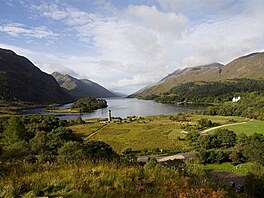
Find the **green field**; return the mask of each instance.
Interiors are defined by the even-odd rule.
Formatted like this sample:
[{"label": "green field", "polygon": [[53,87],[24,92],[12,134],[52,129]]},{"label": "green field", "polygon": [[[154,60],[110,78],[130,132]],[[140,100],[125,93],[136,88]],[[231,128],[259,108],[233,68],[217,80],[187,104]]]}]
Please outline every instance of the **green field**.
[{"label": "green field", "polygon": [[206,118],[210,120],[215,123],[223,124],[227,124],[234,121],[237,122],[243,122],[247,120],[246,118],[235,116],[221,116],[215,115],[217,116],[201,115],[197,115],[193,114],[195,115],[191,115],[190,119],[193,121],[196,121],[202,118]]},{"label": "green field", "polygon": [[[169,119],[169,116],[151,116],[138,120],[126,123],[110,123],[106,126],[101,129],[92,137],[87,141],[96,140],[100,140],[105,142],[111,145],[113,149],[119,152],[128,147],[134,150],[151,149],[157,148],[164,149],[189,149],[188,141],[181,141],[177,138],[183,136],[181,133],[182,129],[180,129],[180,122],[176,122]],[[77,125],[69,127],[75,132],[80,133],[84,137],[89,135],[103,126],[99,121],[97,122],[91,123],[83,125]]]},{"label": "green field", "polygon": [[244,176],[248,174],[250,169],[253,164],[252,162],[248,162],[246,163],[240,164],[235,166],[230,163],[215,164],[199,165],[198,166],[199,169],[211,171],[213,170],[216,171],[221,171],[230,173],[234,173],[240,175],[244,175]]},{"label": "green field", "polygon": [[[255,120],[250,120],[246,122],[248,123],[237,125],[222,127],[233,131],[237,134],[239,134],[243,133],[247,135],[252,135],[254,133],[264,133],[264,123],[263,121]],[[213,132],[214,132],[214,130],[210,131]]]},{"label": "green field", "polygon": [[[84,138],[95,132],[97,133],[85,141],[98,140],[103,141],[111,145],[113,149],[119,152],[126,148],[132,148],[132,150],[141,150],[146,149],[151,150],[157,148],[168,150],[186,150],[190,149],[189,143],[183,140],[179,140],[179,138],[184,139],[185,135],[181,133],[183,131],[182,126],[187,123],[191,125],[196,125],[198,119],[205,118],[212,120],[214,123],[218,123],[222,125],[234,122],[245,122],[246,119],[241,117],[208,116],[191,114],[186,117],[188,121],[175,121],[170,119],[170,116],[151,116],[132,121],[116,123],[109,123],[105,126],[99,119],[87,120],[85,125],[72,125],[70,128]],[[247,134],[251,134],[255,132],[261,132],[260,129],[264,129],[264,122],[247,120],[248,123],[241,125],[237,125],[226,127],[238,133],[243,132]]]}]

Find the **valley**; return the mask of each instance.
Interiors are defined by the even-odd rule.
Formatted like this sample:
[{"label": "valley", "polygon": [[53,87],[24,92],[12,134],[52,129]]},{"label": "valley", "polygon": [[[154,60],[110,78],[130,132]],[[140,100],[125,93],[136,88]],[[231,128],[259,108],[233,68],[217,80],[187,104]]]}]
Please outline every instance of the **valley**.
[{"label": "valley", "polygon": [[191,0],[187,1],[181,0],[101,0],[97,1],[85,0],[70,1],[70,0],[41,1],[21,0],[0,0],[0,198],[260,198],[264,198],[264,28],[264,1],[252,0]]},{"label": "valley", "polygon": [[[2,197],[20,196],[24,197],[45,196],[85,197],[89,194],[93,197],[106,195],[121,196],[125,195],[149,197],[155,195],[159,197],[168,196],[172,192],[196,197],[217,194],[217,197],[252,197],[258,197],[263,183],[264,113],[264,81],[258,74],[262,74],[261,65],[263,53],[253,54],[239,58],[226,65],[216,63],[174,72],[161,80],[158,84],[159,90],[154,86],[136,93],[127,98],[123,98],[92,81],[79,79],[56,72],[51,75],[42,72],[28,60],[10,51],[1,50],[4,67],[0,67],[4,80],[1,81],[0,150],[1,173],[0,187],[3,191]],[[36,72],[20,77],[23,72],[18,69],[14,71],[6,66],[10,57],[14,58],[13,67],[21,66]],[[247,70],[247,75],[235,68],[241,63]],[[18,92],[19,86],[30,81],[34,82]],[[164,181],[169,181],[173,183],[165,188]],[[183,185],[176,181],[183,181],[192,180]],[[46,80],[34,84],[38,78]],[[128,180],[124,180],[124,174],[128,174]],[[213,76],[216,71],[221,77]],[[205,183],[195,182],[197,178]],[[233,181],[236,186],[229,186]],[[43,176],[48,179],[40,181]],[[257,67],[258,73],[253,72]],[[128,184],[130,188],[124,190]],[[109,109],[112,114],[109,118]],[[212,79],[206,78],[207,74]],[[18,169],[23,171],[18,174]],[[59,181],[59,177],[65,178]]]}]

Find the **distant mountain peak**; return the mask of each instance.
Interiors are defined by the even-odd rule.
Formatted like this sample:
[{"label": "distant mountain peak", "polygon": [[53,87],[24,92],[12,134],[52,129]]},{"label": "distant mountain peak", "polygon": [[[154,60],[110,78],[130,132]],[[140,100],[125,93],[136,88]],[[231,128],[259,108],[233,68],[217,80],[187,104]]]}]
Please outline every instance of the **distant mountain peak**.
[{"label": "distant mountain peak", "polygon": [[264,52],[258,52],[256,53],[252,53],[235,59],[229,63],[225,65],[218,63],[213,63],[205,65],[198,66],[192,67],[188,67],[182,70],[177,70],[170,74],[154,85],[150,87],[144,89],[132,95],[136,97],[147,98],[152,95],[158,95],[168,91],[174,87],[188,82],[204,82],[221,81],[231,79],[238,79],[242,78],[255,79],[264,79]]},{"label": "distant mountain peak", "polygon": [[117,95],[113,93],[97,83],[87,79],[78,79],[71,76],[67,74],[62,74],[58,72],[53,72],[52,74],[55,79],[57,80],[61,87],[62,87],[68,90],[71,94],[77,98],[85,97],[86,96],[90,96],[100,98],[117,97]]},{"label": "distant mountain peak", "polygon": [[242,59],[252,57],[258,55],[264,54],[264,52],[256,52],[254,53],[253,53],[239,57],[238,59]]},{"label": "distant mountain peak", "polygon": [[178,69],[173,72],[174,73],[169,74],[165,77],[161,79],[158,83],[158,84],[161,83],[170,78],[173,77],[180,75],[185,72],[191,70],[196,70],[204,68],[212,68],[225,66],[223,64],[215,62],[216,63],[205,64],[207,65],[202,65],[191,67],[187,67],[183,69]]}]

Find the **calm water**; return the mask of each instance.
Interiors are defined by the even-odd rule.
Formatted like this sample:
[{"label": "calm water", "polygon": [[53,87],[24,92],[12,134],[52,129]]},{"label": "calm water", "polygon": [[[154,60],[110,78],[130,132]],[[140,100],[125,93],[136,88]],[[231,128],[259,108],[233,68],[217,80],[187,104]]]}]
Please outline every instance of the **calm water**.
[{"label": "calm water", "polygon": [[[113,117],[120,117],[124,118],[124,117],[136,115],[137,116],[160,115],[173,114],[181,112],[192,112],[204,109],[205,107],[176,105],[168,104],[163,104],[148,100],[140,100],[132,98],[113,98],[111,99],[106,99],[108,106],[107,108],[97,110],[92,113],[76,114],[66,114],[58,113],[60,114],[46,112],[41,109],[37,109],[27,110],[21,113],[26,114],[53,114],[57,115],[61,118],[70,120],[71,119],[76,119],[80,114],[83,119],[92,118],[107,118],[108,114],[108,110],[111,109]],[[62,109],[69,108],[72,104],[67,104],[60,107]]]}]

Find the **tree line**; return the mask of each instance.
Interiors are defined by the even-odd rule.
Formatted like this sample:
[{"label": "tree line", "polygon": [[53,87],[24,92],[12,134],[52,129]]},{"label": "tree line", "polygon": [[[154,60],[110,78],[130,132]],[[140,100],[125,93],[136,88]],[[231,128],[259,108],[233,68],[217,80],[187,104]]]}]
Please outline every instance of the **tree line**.
[{"label": "tree line", "polygon": [[253,92],[264,93],[264,80],[242,79],[236,79],[232,80],[213,82],[190,82],[176,86],[169,91],[160,95],[151,97],[157,102],[166,103],[189,102],[195,104],[221,103],[232,100],[233,96],[239,96],[240,94]]},{"label": "tree line", "polygon": [[3,120],[0,130],[0,160],[8,161],[13,160],[25,160],[43,163],[43,162],[66,161],[90,159],[93,160],[105,159],[109,160],[116,156],[115,153],[109,145],[101,141],[83,142],[82,138],[77,136],[70,128],[66,127],[68,121],[60,120],[54,116],[35,116],[29,115],[27,116],[12,116],[7,120]]}]

